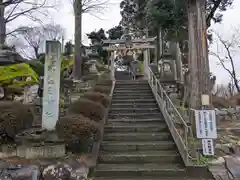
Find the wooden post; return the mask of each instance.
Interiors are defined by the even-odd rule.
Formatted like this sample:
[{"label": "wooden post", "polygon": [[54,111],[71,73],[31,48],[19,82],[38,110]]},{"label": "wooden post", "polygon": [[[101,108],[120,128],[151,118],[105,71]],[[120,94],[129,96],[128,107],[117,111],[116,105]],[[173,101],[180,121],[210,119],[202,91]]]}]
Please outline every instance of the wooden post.
[{"label": "wooden post", "polygon": [[59,107],[60,85],[60,74],[61,64],[60,57],[61,47],[61,43],[57,41],[47,41],[46,44],[46,55],[44,71],[44,80],[43,101],[42,124],[42,128],[50,131],[55,129],[55,126],[59,116]]}]

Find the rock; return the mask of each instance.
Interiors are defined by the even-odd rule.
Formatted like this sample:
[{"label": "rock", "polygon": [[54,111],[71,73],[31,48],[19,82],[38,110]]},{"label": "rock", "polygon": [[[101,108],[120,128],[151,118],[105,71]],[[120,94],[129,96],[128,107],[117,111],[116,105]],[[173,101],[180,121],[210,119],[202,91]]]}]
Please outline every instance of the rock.
[{"label": "rock", "polygon": [[[89,166],[87,160],[87,158],[83,159],[83,157],[75,159],[76,157],[69,157],[60,162],[59,159],[45,160],[33,160],[25,162],[24,159],[18,160],[9,159],[7,160],[0,160],[0,180],[86,180],[89,170]],[[36,164],[38,165],[33,165]]]},{"label": "rock", "polygon": [[236,110],[240,112],[240,106],[236,106]]},{"label": "rock", "polygon": [[89,169],[86,163],[85,162],[81,162],[78,160],[71,160],[73,161],[69,162],[70,167],[71,165],[72,171],[72,176],[77,177],[82,177],[79,179],[83,178],[84,179],[85,177],[86,179],[89,171]]},{"label": "rock", "polygon": [[232,143],[228,143],[226,144],[216,144],[215,148],[220,150],[221,152],[222,153],[226,155],[227,154],[232,154],[232,152],[230,148],[234,145]]},{"label": "rock", "polygon": [[58,179],[65,180],[84,180],[87,178],[88,170],[87,164],[83,162],[79,162],[78,160],[73,160],[67,163],[59,163],[52,165],[47,166],[43,171],[42,175],[43,179],[44,180],[60,180]]},{"label": "rock", "polygon": [[215,180],[231,180],[232,178],[230,174],[225,167],[225,164],[223,163],[219,164],[210,164],[209,166],[209,170],[212,174]]},{"label": "rock", "polygon": [[240,140],[233,148],[234,154],[238,156],[240,156]]},{"label": "rock", "polygon": [[213,160],[208,163],[214,165],[220,164],[220,165],[225,163],[225,159],[222,157],[218,157],[218,158]]},{"label": "rock", "polygon": [[231,175],[235,178],[240,178],[240,157],[234,156],[226,156],[225,158],[224,156],[225,162],[226,169],[231,173]]},{"label": "rock", "polygon": [[17,165],[11,165],[10,167],[3,169],[0,172],[0,179],[3,180],[38,180],[40,178],[41,172],[39,167],[34,165],[25,166]]},{"label": "rock", "polygon": [[240,120],[240,108],[238,107],[234,107],[236,108],[221,108],[223,109],[215,108],[215,110],[217,118],[217,122],[221,122],[220,123],[223,121],[235,121]]}]

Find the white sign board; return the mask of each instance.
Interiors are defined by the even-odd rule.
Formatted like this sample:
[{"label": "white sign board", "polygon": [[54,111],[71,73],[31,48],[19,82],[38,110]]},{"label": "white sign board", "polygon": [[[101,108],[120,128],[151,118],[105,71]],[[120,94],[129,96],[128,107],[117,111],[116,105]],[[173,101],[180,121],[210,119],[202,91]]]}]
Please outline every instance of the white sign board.
[{"label": "white sign board", "polygon": [[[49,45],[51,51],[49,51],[46,57],[44,71],[44,83],[43,98],[43,102],[42,123],[42,128],[49,130],[51,130],[55,129],[55,126],[59,116],[59,111],[60,81],[60,71],[61,67],[60,54],[60,44],[61,43],[57,44],[54,42],[50,42]],[[58,46],[59,44],[59,47],[55,47],[53,46]],[[50,52],[53,51],[55,52]]]},{"label": "white sign board", "polygon": [[216,139],[217,137],[216,119],[216,115],[214,110],[195,110],[195,120],[196,124],[197,138],[202,139]]},{"label": "white sign board", "polygon": [[214,148],[213,139],[202,139],[202,145],[203,151],[203,155],[209,156],[213,156],[214,154]]}]

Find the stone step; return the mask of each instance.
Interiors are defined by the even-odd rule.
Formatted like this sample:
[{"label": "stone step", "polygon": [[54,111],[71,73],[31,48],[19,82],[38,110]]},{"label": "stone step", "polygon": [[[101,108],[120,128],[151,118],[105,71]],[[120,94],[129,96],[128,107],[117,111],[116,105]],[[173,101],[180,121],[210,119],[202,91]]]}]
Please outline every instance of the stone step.
[{"label": "stone step", "polygon": [[143,112],[139,113],[141,112],[137,113],[136,112],[130,113],[132,112],[128,113],[121,113],[121,112],[119,113],[115,112],[117,113],[112,113],[110,112],[108,116],[108,119],[140,119],[155,118],[162,118],[162,114],[159,112],[152,112],[144,113],[146,112],[141,113]]},{"label": "stone step", "polygon": [[150,87],[126,87],[116,88],[116,86],[113,92],[114,93],[119,93],[129,91],[135,92],[134,91],[137,93],[152,93],[152,91]]},{"label": "stone step", "polygon": [[129,133],[105,133],[103,139],[105,141],[147,141],[145,140],[153,141],[170,140],[171,138],[171,136],[169,132],[164,132],[150,133],[146,133],[133,132]]},{"label": "stone step", "polygon": [[136,124],[124,123],[114,123],[110,122],[109,124],[104,127],[104,131],[105,133],[110,132],[155,132],[168,131],[167,124],[166,126],[165,122],[151,123],[141,123],[141,122]]},{"label": "stone step", "polygon": [[116,88],[114,89],[114,93],[124,93],[122,94],[131,93],[152,93],[152,91],[150,87],[148,88],[144,88],[142,89],[138,87],[135,88],[133,92],[131,87],[131,89],[127,89],[127,87],[123,89]]},{"label": "stone step", "polygon": [[159,108],[156,102],[154,103],[141,103],[143,104],[139,103],[138,104],[128,103],[123,103],[125,104],[117,103],[112,103],[111,107],[112,109],[115,108],[130,108],[128,109],[133,108]]},{"label": "stone step", "polygon": [[181,177],[186,175],[186,172],[184,168],[180,165],[176,164],[172,164],[166,165],[167,164],[162,165],[150,163],[145,163],[143,164],[99,164],[97,168],[95,173],[95,177],[111,177],[114,179],[121,177],[121,178],[138,177],[142,177],[140,178],[147,177],[161,177],[162,180],[165,177]]},{"label": "stone step", "polygon": [[148,80],[118,80],[117,79],[116,84],[148,84]]},{"label": "stone step", "polygon": [[131,93],[135,92],[136,94],[143,93],[152,93],[152,92],[151,88],[144,88],[134,87],[136,88],[131,88],[129,89],[125,88],[121,89],[119,88],[115,88],[113,93],[118,93],[116,94],[123,93],[129,93],[127,92]]},{"label": "stone step", "polygon": [[156,100],[154,98],[148,99],[138,99],[140,98],[136,99],[118,99],[114,98],[113,100],[112,98],[112,104],[117,104],[115,103],[120,104],[120,103],[124,104],[129,103],[135,104],[150,103],[156,103]]},{"label": "stone step", "polygon": [[132,101],[136,100],[141,99],[139,100],[144,99],[155,100],[154,96],[153,95],[143,96],[134,95],[130,96],[114,96],[113,99],[116,100],[120,99],[125,100],[134,100]]},{"label": "stone step", "polygon": [[116,92],[118,93],[113,93],[113,97],[112,95],[113,98],[118,97],[130,97],[128,98],[136,97],[140,97],[138,98],[145,97],[153,97],[153,94],[149,92],[145,93],[135,93],[137,92],[133,93],[122,93]]},{"label": "stone step", "polygon": [[95,178],[93,179],[100,180],[215,180],[212,178],[199,178],[183,177],[164,177],[164,179],[160,177],[124,177],[126,178],[122,177],[124,178],[108,177],[97,177],[99,178]]},{"label": "stone step", "polygon": [[129,87],[134,86],[142,86],[149,87],[149,84],[147,83],[115,83],[115,86],[120,87],[128,87],[131,86]]},{"label": "stone step", "polygon": [[108,122],[108,124],[121,125],[136,125],[140,123],[148,124],[153,123],[164,123],[165,125],[165,122],[163,118],[164,117],[158,117],[156,118],[148,118],[144,119],[136,118],[124,118],[110,119],[109,117]]},{"label": "stone step", "polygon": [[135,113],[133,112],[138,113],[151,113],[149,112],[154,113],[160,113],[160,109],[157,107],[153,108],[112,108],[110,109],[110,113]]},{"label": "stone step", "polygon": [[175,151],[138,151],[134,152],[111,152],[103,153],[105,152],[100,152],[99,161],[100,163],[109,164],[115,164],[134,163],[153,163],[162,164],[171,163],[173,164],[181,162],[181,159],[179,154]]},{"label": "stone step", "polygon": [[108,152],[112,151],[119,152],[124,152],[129,151],[127,152],[135,151],[140,150],[138,151],[145,150],[153,150],[151,151],[160,150],[168,150],[175,149],[176,147],[175,143],[172,141],[128,141],[118,142],[106,141],[102,141],[101,146],[101,150],[104,151]]},{"label": "stone step", "polygon": [[143,83],[138,84],[134,83],[133,84],[129,83],[122,84],[116,83],[115,82],[115,87],[119,88],[126,87],[148,87],[149,88],[150,87],[149,84]]},{"label": "stone step", "polygon": [[149,86],[148,82],[139,83],[137,82],[132,82],[124,83],[116,82],[115,85],[120,86]]}]

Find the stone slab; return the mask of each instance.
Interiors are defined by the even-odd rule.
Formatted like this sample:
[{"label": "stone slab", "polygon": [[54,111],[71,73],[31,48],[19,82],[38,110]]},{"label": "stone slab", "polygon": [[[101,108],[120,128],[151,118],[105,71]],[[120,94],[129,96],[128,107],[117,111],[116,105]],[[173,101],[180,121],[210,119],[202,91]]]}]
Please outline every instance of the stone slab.
[{"label": "stone slab", "polygon": [[49,145],[31,146],[26,146],[22,145],[17,147],[17,156],[22,157],[29,159],[36,158],[55,158],[62,157],[64,156],[66,152],[65,145],[63,144],[59,144],[55,145]]}]

